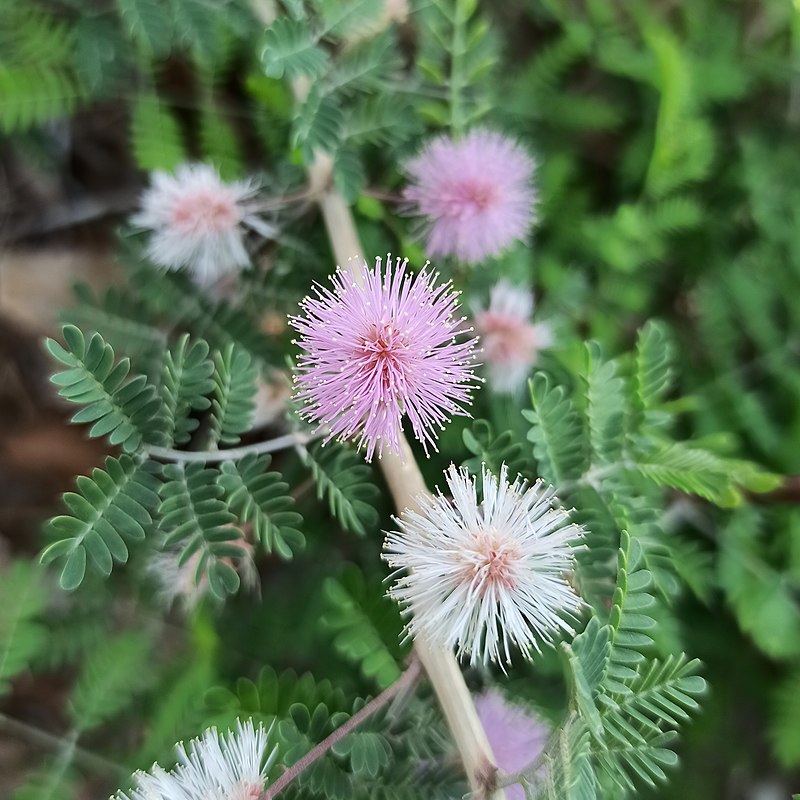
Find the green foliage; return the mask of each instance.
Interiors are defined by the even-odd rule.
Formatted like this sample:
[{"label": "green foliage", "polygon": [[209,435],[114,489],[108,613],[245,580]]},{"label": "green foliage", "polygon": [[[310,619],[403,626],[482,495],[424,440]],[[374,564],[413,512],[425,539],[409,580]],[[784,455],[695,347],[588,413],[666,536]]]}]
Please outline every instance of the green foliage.
[{"label": "green foliage", "polygon": [[203,339],[191,342],[189,335],[184,333],[173,348],[167,352],[164,361],[164,374],[161,384],[163,430],[169,446],[188,443],[191,433],[199,426],[199,421],[191,415],[193,411],[205,411],[212,404],[208,398],[216,385],[211,376],[214,371],[214,364],[209,358],[209,346]]},{"label": "green foliage", "polygon": [[399,640],[402,628],[396,607],[369,585],[360,571],[353,567],[345,570],[339,579],[327,578],[322,586],[327,609],[321,621],[324,630],[333,636],[334,647],[341,656],[350,662],[358,665],[365,677],[372,679],[380,690],[384,689],[396,680],[400,675],[395,645],[390,649],[388,642],[395,643]]},{"label": "green foliage", "polygon": [[344,528],[362,536],[376,528],[378,516],[374,504],[379,489],[370,481],[371,469],[352,451],[335,444],[322,445],[316,442],[302,452],[303,461],[310,470],[316,484],[318,500],[327,499],[330,512]]},{"label": "green foliage", "polygon": [[797,596],[798,576],[793,576],[773,567],[764,556],[762,521],[755,509],[743,508],[734,514],[722,533],[718,570],[719,582],[728,602],[734,610],[739,624],[745,633],[752,637],[763,651],[774,658],[797,657],[800,652],[800,603]]},{"label": "green foliage", "polygon": [[492,427],[487,421],[479,419],[474,421],[471,428],[465,428],[462,432],[462,436],[465,447],[474,456],[464,461],[464,466],[473,474],[478,475],[481,471],[481,465],[485,464],[492,473],[499,474],[501,466],[505,463],[512,479],[518,473],[522,472],[526,466],[526,461],[523,454],[523,446],[514,438],[514,434],[510,431],[504,431],[495,437]]},{"label": "green foliage", "polygon": [[[158,170],[170,172],[187,160],[183,139],[177,120],[159,97],[153,94],[141,94],[137,99],[132,111],[131,130],[131,144],[134,156],[139,167],[145,170]],[[141,0],[123,0],[127,2],[139,3]]]},{"label": "green foliage", "polygon": [[530,382],[530,390],[533,410],[522,411],[525,417],[532,425],[527,438],[534,444],[533,450],[541,475],[550,483],[556,485],[567,479],[577,478],[584,469],[586,459],[583,434],[579,417],[563,386],[553,386],[545,374],[538,372]]},{"label": "green foliage", "polygon": [[214,444],[235,444],[239,442],[241,434],[249,430],[254,407],[255,386],[258,375],[258,368],[247,351],[231,343],[222,351],[215,352],[213,377],[214,387],[214,395],[211,405],[210,441]]},{"label": "green foliage", "polygon": [[46,601],[46,593],[40,570],[31,562],[19,560],[0,570],[0,697],[10,689],[8,681],[20,673],[45,650],[47,643],[46,628],[36,619],[44,609]]},{"label": "green foliage", "polygon": [[103,647],[93,652],[85,663],[70,697],[70,714],[76,731],[85,731],[96,727],[116,715],[132,702],[138,692],[146,686],[152,675],[150,646],[146,638],[140,634],[124,633],[104,643]]},{"label": "green foliage", "polygon": [[61,588],[72,591],[83,582],[88,564],[99,574],[107,577],[112,571],[114,562],[126,564],[129,555],[128,542],[142,541],[153,522],[152,515],[158,503],[158,482],[151,462],[140,463],[127,455],[116,458],[109,456],[106,460],[104,469],[94,468],[91,477],[79,476],[76,480],[78,492],[65,493],[63,500],[72,514],[54,517],[48,524],[50,534],[59,537],[42,552],[41,559],[46,565],[56,560],[65,559],[60,578]]},{"label": "green foliage", "polygon": [[639,782],[652,785],[667,778],[665,769],[677,764],[677,756],[671,748],[677,730],[699,706],[695,698],[705,691],[705,681],[696,675],[700,662],[689,661],[682,655],[663,660],[648,658],[655,622],[650,613],[657,601],[646,591],[652,584],[652,575],[641,566],[643,557],[639,544],[623,531],[619,556],[618,579],[608,623],[604,625],[594,616],[571,646],[564,644],[574,710],[577,714],[575,725],[584,725],[589,737],[574,736],[565,742],[563,738],[557,741],[553,757],[556,765],[550,791],[577,792],[577,796],[598,797],[592,779],[586,778],[587,767],[584,761],[588,758],[597,770],[600,785],[620,797],[633,792]]},{"label": "green foliage", "polygon": [[193,462],[187,465],[173,464],[166,465],[163,470],[166,481],[160,489],[161,502],[158,510],[163,530],[167,533],[166,546],[181,545],[180,564],[185,563],[196,554],[198,560],[194,575],[196,583],[206,576],[210,591],[219,600],[239,590],[240,578],[231,563],[231,559],[240,559],[245,555],[242,547],[236,543],[241,539],[241,531],[234,526],[235,516],[229,512],[222,498],[224,491],[220,484],[218,471]]},{"label": "green foliage", "polygon": [[62,330],[67,349],[52,339],[47,339],[46,346],[51,355],[67,368],[55,374],[51,379],[59,388],[59,395],[71,402],[85,406],[71,418],[73,423],[93,423],[87,432],[90,437],[107,436],[111,445],[121,445],[125,452],[133,452],[139,448],[143,440],[149,440],[157,435],[152,426],[159,404],[155,390],[142,375],[130,374],[130,361],[126,358],[116,362],[113,350],[98,333],[92,334],[87,341],[82,332],[74,326],[66,325]]},{"label": "green foliage", "polygon": [[261,57],[265,72],[270,77],[280,78],[286,75],[291,79],[299,76],[318,77],[324,73],[328,66],[328,57],[325,51],[317,46],[317,40],[304,20],[292,20],[287,17],[278,17],[266,31],[264,37],[264,46]]},{"label": "green foliage", "polygon": [[154,0],[116,0],[120,16],[133,42],[142,52],[148,58],[160,57],[169,54],[172,42],[172,21],[168,13],[168,5]]},{"label": "green foliage", "polygon": [[74,79],[69,73],[47,66],[0,66],[0,131],[7,133],[20,130],[65,116],[73,110],[81,98],[81,92]]},{"label": "green foliage", "polygon": [[199,135],[200,145],[204,160],[215,166],[223,180],[232,180],[242,177],[244,170],[244,162],[234,129],[224,115],[210,102],[202,111],[200,121]]},{"label": "green foliage", "polygon": [[770,728],[770,732],[774,745],[776,754],[782,764],[787,767],[794,767],[800,764],[800,727],[797,722],[800,717],[800,672],[794,671],[787,675],[774,690],[772,699],[773,707],[773,715]]},{"label": "green foliage", "polygon": [[271,460],[269,456],[249,454],[237,462],[228,461],[221,463],[219,481],[223,489],[225,501],[231,511],[244,523],[252,523],[255,536],[269,554],[274,551],[283,559],[291,559],[294,552],[304,546],[305,538],[298,528],[302,523],[302,517],[292,509],[295,500],[287,494],[288,486],[277,472],[267,472]]}]

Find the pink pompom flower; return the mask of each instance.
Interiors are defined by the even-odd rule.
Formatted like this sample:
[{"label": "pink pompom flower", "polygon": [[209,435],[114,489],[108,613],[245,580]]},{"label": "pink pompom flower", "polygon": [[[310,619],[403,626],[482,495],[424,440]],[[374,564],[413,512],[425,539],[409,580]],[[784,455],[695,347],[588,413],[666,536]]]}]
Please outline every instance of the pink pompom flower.
[{"label": "pink pompom flower", "polygon": [[445,474],[452,501],[439,494],[417,498],[418,511],[405,511],[398,521],[399,530],[388,532],[384,545],[384,558],[394,570],[394,583],[389,592],[409,616],[408,633],[444,647],[455,649],[458,656],[470,656],[470,663],[510,663],[512,644],[528,658],[559,631],[574,632],[565,616],[574,615],[583,605],[569,584],[568,575],[574,568],[575,554],[584,529],[569,522],[569,514],[555,503],[553,490],[539,481],[530,487],[520,476],[510,485],[505,464],[498,477],[482,467],[482,502],[478,501],[476,482],[465,469],[451,466]]},{"label": "pink pompom flower", "polygon": [[474,317],[476,330],[480,336],[483,349],[483,357],[488,369],[488,383],[494,392],[513,394],[523,385],[540,350],[552,346],[553,338],[550,326],[545,323],[532,324],[531,319],[534,302],[532,293],[526,288],[514,286],[505,280],[501,280],[492,289],[488,309],[478,311]]},{"label": "pink pompom flower", "polygon": [[518,144],[499,133],[484,129],[475,129],[460,139],[441,137],[434,140],[404,166],[410,182],[403,195],[412,203],[411,212],[427,218],[427,251],[430,256],[453,256],[466,262],[474,263],[499,254],[517,240],[524,239],[535,218],[534,205],[536,197],[532,184],[534,161]]},{"label": "pink pompom flower", "polygon": [[[478,696],[475,700],[475,706],[480,721],[488,740],[498,768],[509,775],[519,773],[538,759],[544,750],[550,734],[549,727],[532,713],[520,706],[511,703],[495,688]],[[505,787],[504,791],[506,800],[526,800],[523,786],[516,784]]]},{"label": "pink pompom flower", "polygon": [[303,417],[330,430],[327,439],[356,440],[359,448],[365,446],[367,460],[386,449],[401,455],[402,416],[407,416],[414,434],[426,450],[436,449],[435,434],[452,415],[469,415],[464,406],[469,403],[476,379],[472,368],[476,339],[458,336],[464,318],[453,316],[458,307],[458,293],[452,290],[450,282],[437,284],[438,274],[427,271],[428,263],[416,276],[407,271],[407,261],[387,255],[385,267],[378,256],[373,270],[363,262],[347,270],[338,269],[331,278],[333,290],[315,284],[315,297],[307,297],[300,303],[304,315],[290,317],[290,324],[302,335],[297,343],[304,351],[297,361],[296,398],[304,404]]},{"label": "pink pompom flower", "polygon": [[266,238],[274,234],[274,229],[255,215],[252,202],[257,188],[252,181],[224,183],[213,166],[197,164],[179,166],[173,175],[159,171],[153,174],[150,188],[145,191],[140,201],[141,211],[130,219],[134,225],[152,231],[146,252],[155,265],[170,269],[188,268],[197,284],[208,286],[227,273],[248,265],[250,260],[243,241],[245,229],[251,228]]}]

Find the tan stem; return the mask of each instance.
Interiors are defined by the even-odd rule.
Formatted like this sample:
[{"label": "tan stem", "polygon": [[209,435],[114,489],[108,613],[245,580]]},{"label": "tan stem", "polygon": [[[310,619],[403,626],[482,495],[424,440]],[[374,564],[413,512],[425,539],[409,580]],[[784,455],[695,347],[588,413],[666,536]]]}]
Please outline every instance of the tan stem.
[{"label": "tan stem", "polygon": [[[494,788],[496,772],[494,757],[457,661],[451,652],[417,639],[415,649],[432,685],[459,751],[471,788],[479,799],[504,800],[504,790]],[[316,193],[336,261],[342,268],[359,264],[365,255],[359,241],[352,214],[346,201],[331,185],[332,160],[326,155],[319,155],[309,169],[309,181]],[[401,436],[402,457],[386,452],[380,460],[380,465],[398,511],[419,509],[417,499],[428,492],[416,461],[405,437]]]},{"label": "tan stem", "polygon": [[[497,768],[488,740],[479,720],[473,701],[456,660],[451,652],[417,640],[415,648],[434,689],[459,751],[470,785],[478,800],[505,800],[504,790],[495,788]],[[309,193],[319,204],[336,261],[342,268],[359,263],[366,255],[362,249],[349,205],[332,184],[332,159],[326,154],[317,153],[313,164],[308,167]],[[401,435],[402,459],[387,453],[380,460],[380,465],[398,511],[417,508],[417,498],[428,491],[406,439]],[[301,103],[309,93],[309,80],[301,77],[293,81],[292,88],[296,100]],[[251,0],[251,7],[263,24],[270,25],[274,13],[265,12],[264,0]]]}]

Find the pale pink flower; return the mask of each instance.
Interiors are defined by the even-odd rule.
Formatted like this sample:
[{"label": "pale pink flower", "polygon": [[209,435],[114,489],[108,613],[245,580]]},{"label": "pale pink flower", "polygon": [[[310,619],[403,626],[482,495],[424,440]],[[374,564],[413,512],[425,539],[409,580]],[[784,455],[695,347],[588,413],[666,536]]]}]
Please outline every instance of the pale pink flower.
[{"label": "pale pink flower", "polygon": [[475,327],[480,336],[483,358],[488,368],[488,383],[496,393],[514,393],[523,385],[540,350],[552,346],[553,340],[549,324],[531,322],[534,301],[532,293],[527,288],[513,286],[507,280],[501,280],[492,289],[488,309],[479,311],[475,314]]},{"label": "pale pink flower", "polygon": [[[475,700],[475,705],[479,719],[487,737],[498,768],[508,774],[519,773],[534,762],[543,752],[550,734],[550,728],[531,712],[518,705],[510,703],[499,691],[492,689],[478,696]],[[521,785],[515,784],[504,788],[505,800],[525,800],[524,790]]]},{"label": "pale pink flower", "polygon": [[457,330],[464,318],[453,317],[459,302],[449,282],[437,284],[438,274],[426,271],[427,265],[415,276],[406,270],[408,261],[388,255],[384,269],[379,256],[373,270],[363,262],[346,271],[339,268],[332,277],[333,290],[315,284],[316,298],[306,297],[300,304],[305,315],[290,318],[291,325],[302,335],[298,343],[304,352],[297,361],[296,399],[306,404],[301,414],[311,421],[329,429],[328,439],[357,439],[358,447],[365,446],[368,462],[376,451],[380,458],[384,449],[401,454],[400,439],[403,414],[409,419],[413,433],[427,451],[429,445],[435,449],[435,433],[453,415],[468,415],[463,406],[470,401],[475,377],[471,366],[476,340],[457,338]]},{"label": "pale pink flower", "polygon": [[246,228],[251,228],[267,238],[274,233],[274,229],[256,216],[251,202],[257,188],[252,181],[224,182],[212,165],[180,165],[174,175],[155,171],[150,187],[141,197],[141,211],[130,219],[134,225],[152,231],[146,252],[149,259],[159,266],[169,269],[188,268],[196,282],[201,285],[212,284],[227,273],[248,265],[250,261],[243,239]]},{"label": "pale pink flower", "polygon": [[557,506],[552,490],[539,481],[530,487],[520,476],[510,485],[505,464],[498,478],[482,467],[483,500],[479,504],[475,481],[464,468],[451,466],[445,474],[453,500],[446,499],[441,492],[416,499],[421,511],[405,511],[397,522],[400,529],[386,534],[384,558],[396,572],[389,594],[401,604],[409,616],[408,633],[470,656],[470,663],[511,661],[511,644],[519,648],[530,659],[532,647],[539,651],[539,641],[548,643],[559,630],[574,632],[563,616],[577,611],[582,604],[568,582],[582,528],[569,522],[568,512]]},{"label": "pale pink flower", "polygon": [[276,756],[276,749],[265,759],[269,733],[260,725],[256,729],[251,719],[244,724],[237,720],[237,730],[220,736],[215,728],[208,729],[201,737],[191,740],[187,748],[181,743],[176,746],[177,764],[170,772],[155,764],[148,773],[140,772],[134,773],[135,787],[128,795],[120,791],[116,796],[117,800],[256,800],[263,792],[267,773]]},{"label": "pale pink flower", "polygon": [[427,218],[427,252],[431,257],[452,255],[466,262],[478,262],[502,252],[514,242],[525,238],[534,219],[534,205],[536,197],[532,184],[534,161],[517,143],[498,133],[483,129],[475,129],[460,139],[441,137],[430,142],[421,153],[406,164],[405,170],[411,180],[403,195],[413,203],[412,212]]}]

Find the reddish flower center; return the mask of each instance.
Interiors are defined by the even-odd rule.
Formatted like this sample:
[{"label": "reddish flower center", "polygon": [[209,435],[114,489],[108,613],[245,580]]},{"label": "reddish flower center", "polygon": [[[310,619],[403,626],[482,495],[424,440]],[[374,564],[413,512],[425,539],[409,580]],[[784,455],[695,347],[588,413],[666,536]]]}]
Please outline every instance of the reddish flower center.
[{"label": "reddish flower center", "polygon": [[457,184],[454,191],[453,201],[455,206],[460,207],[460,212],[482,212],[496,200],[495,188],[491,185],[482,180],[467,179]]},{"label": "reddish flower center", "polygon": [[516,587],[516,580],[514,574],[514,566],[518,558],[518,553],[513,544],[503,541],[497,530],[493,528],[488,531],[480,531],[475,534],[471,548],[473,557],[468,572],[470,581],[478,585],[478,591],[481,597],[500,588],[510,590]]},{"label": "reddish flower center", "polygon": [[365,369],[374,375],[377,371],[381,391],[380,402],[388,402],[395,391],[400,390],[405,376],[404,360],[408,345],[406,335],[390,322],[384,322],[375,326],[372,332],[363,338],[361,348]]},{"label": "reddish flower center", "polygon": [[241,783],[233,787],[229,800],[256,800],[262,793],[262,788],[255,784],[245,783]]},{"label": "reddish flower center", "polygon": [[218,190],[205,189],[198,190],[179,198],[173,205],[170,212],[171,223],[183,233],[196,234],[224,232],[237,226],[241,218],[240,211],[232,194],[224,189]]}]

